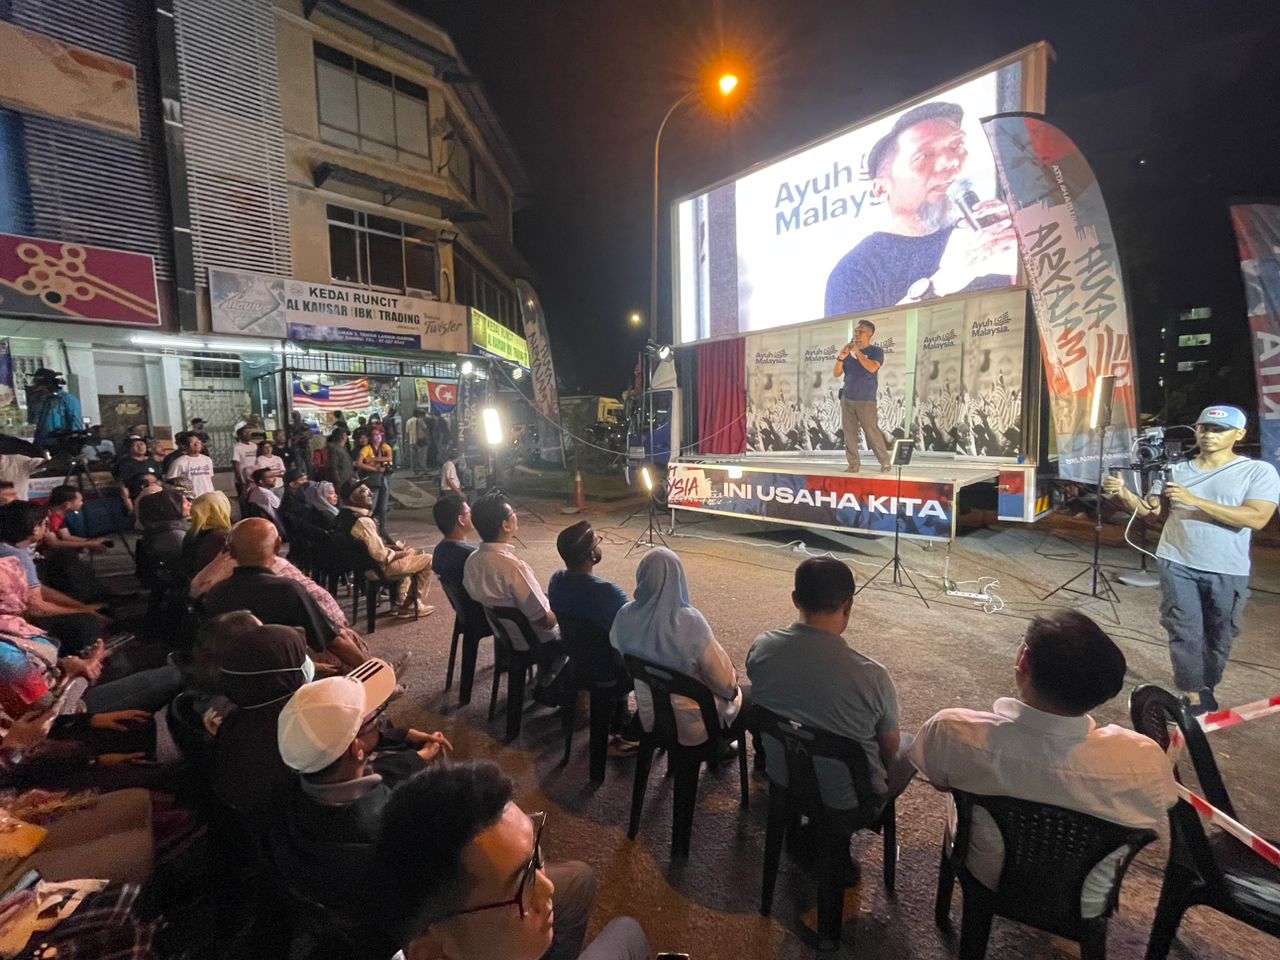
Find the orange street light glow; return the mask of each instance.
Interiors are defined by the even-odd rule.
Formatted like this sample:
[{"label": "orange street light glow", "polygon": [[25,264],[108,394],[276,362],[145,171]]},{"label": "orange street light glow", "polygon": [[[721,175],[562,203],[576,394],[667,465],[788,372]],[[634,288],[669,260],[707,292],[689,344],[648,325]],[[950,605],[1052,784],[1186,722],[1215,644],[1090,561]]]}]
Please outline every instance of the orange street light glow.
[{"label": "orange street light glow", "polygon": [[721,93],[726,96],[730,95],[738,85],[739,81],[737,76],[730,73],[726,73],[720,77],[718,83]]}]

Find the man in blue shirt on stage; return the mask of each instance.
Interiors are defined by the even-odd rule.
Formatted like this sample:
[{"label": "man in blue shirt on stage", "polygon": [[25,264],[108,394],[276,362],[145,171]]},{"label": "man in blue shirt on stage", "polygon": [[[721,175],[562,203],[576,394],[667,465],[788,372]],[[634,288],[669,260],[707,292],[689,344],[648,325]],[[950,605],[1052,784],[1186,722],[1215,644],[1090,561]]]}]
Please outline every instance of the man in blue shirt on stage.
[{"label": "man in blue shirt on stage", "polygon": [[875,332],[875,325],[869,320],[862,320],[855,326],[854,339],[841,350],[837,358],[832,376],[843,379],[841,407],[844,440],[848,464],[847,472],[857,473],[860,468],[858,433],[860,427],[869,447],[877,458],[882,472],[888,472],[890,457],[883,433],[878,424],[877,408],[878,372],[884,361],[884,353],[881,348],[870,344]]}]

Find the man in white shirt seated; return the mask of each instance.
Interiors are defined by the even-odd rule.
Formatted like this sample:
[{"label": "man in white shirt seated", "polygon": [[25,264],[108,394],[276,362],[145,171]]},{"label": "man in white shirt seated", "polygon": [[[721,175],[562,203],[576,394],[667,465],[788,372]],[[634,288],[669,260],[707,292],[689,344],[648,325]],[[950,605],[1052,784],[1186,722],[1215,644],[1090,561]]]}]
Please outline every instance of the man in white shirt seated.
[{"label": "man in white shirt seated", "polygon": [[[566,659],[561,650],[559,628],[556,618],[532,568],[517,556],[511,542],[518,531],[518,519],[514,510],[500,494],[490,494],[478,500],[471,508],[472,524],[484,542],[466,559],[462,585],[471,598],[486,608],[502,606],[518,608],[528,620],[541,643],[534,653],[539,664],[536,697],[544,701],[548,699],[545,689]],[[518,650],[525,649],[523,636],[512,624],[507,627]]]},{"label": "man in white shirt seated", "polygon": [[[1087,712],[1115,697],[1123,687],[1126,664],[1123,653],[1095,622],[1078,612],[1067,611],[1032,621],[1014,664],[1018,696],[998,699],[990,712],[956,708],[943,709],[923,725],[907,754],[916,767],[938,790],[957,789],[974,794],[1004,796],[1060,806],[1133,828],[1162,829],[1177,798],[1171,766],[1156,742],[1115,724],[1099,728]],[[994,890],[1003,864],[1003,843],[994,822],[983,809],[974,810],[968,866],[975,879]],[[1123,849],[1105,858],[1085,880],[1081,905],[1085,918],[1101,915]]]}]

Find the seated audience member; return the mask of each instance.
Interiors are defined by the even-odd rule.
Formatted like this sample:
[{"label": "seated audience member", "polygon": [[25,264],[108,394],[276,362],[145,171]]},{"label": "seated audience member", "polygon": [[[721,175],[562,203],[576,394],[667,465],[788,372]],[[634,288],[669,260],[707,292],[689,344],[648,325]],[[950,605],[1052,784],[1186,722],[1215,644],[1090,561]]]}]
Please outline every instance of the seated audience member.
[{"label": "seated audience member", "polygon": [[245,501],[259,511],[262,517],[271,522],[274,527],[284,535],[284,526],[279,512],[281,502],[278,477],[270,468],[263,467],[254,470],[251,475],[251,481],[245,495]]},{"label": "seated audience member", "polygon": [[306,488],[306,499],[308,506],[305,521],[312,527],[325,532],[331,532],[336,529],[340,513],[337,489],[331,481],[323,480],[309,484]]},{"label": "seated audience member", "polygon": [[0,507],[4,506],[19,499],[16,488],[13,482],[9,480],[0,480]]},{"label": "seated audience member", "polygon": [[[386,577],[410,575],[416,580],[417,615],[429,616],[436,608],[425,603],[429,591],[432,568],[432,557],[399,543],[388,547],[371,512],[374,501],[373,494],[367,486],[359,485],[351,489],[337,523],[337,532],[351,536],[365,548],[374,564],[378,566]],[[398,585],[396,617],[407,618],[415,615],[408,580],[404,579]]]},{"label": "seated audience member", "polygon": [[266,625],[227,636],[221,651],[219,671],[221,693],[236,707],[221,721],[215,738],[210,782],[216,796],[239,814],[250,833],[259,834],[274,820],[295,778],[280,756],[277,739],[278,719],[291,695],[314,677],[314,667],[301,631],[292,626]]},{"label": "seated audience member", "polygon": [[511,542],[518,531],[518,519],[514,510],[500,494],[492,494],[477,501],[471,511],[472,523],[484,542],[465,560],[463,586],[470,597],[485,608],[504,606],[518,608],[527,619],[541,642],[540,649],[533,651],[539,666],[535,696],[541,690],[540,701],[550,700],[549,688],[566,659],[562,652],[557,620],[532,568],[517,556]]},{"label": "seated audience member", "polygon": [[585,950],[581,949],[596,894],[596,881],[589,867],[581,863],[545,863],[540,845],[549,835],[544,814],[526,815],[513,801],[513,785],[495,763],[480,761],[436,765],[396,790],[384,808],[371,874],[370,911],[407,960],[539,960],[649,960],[649,945],[638,923],[630,918],[615,918]]},{"label": "seated audience member", "polygon": [[0,480],[8,482],[14,490],[14,499],[27,500],[30,477],[46,465],[47,459],[40,457],[31,457],[24,454],[0,454]]},{"label": "seated audience member", "polygon": [[106,540],[102,538],[83,538],[73,535],[67,526],[67,515],[81,511],[84,503],[83,496],[76,487],[64,484],[53,488],[48,499],[47,528],[37,550],[40,560],[42,582],[84,603],[110,602],[116,595],[95,577],[93,571],[80,557],[80,553],[100,554],[108,549]]},{"label": "seated audience member", "polygon": [[27,584],[24,617],[57,639],[62,653],[74,655],[91,645],[100,637],[109,620],[98,612],[102,604],[86,604],[46,586],[41,582],[34,558],[34,549],[44,538],[47,526],[47,510],[43,505],[26,501],[16,501],[0,508],[0,558],[13,558],[20,564]]},{"label": "seated audience member", "polygon": [[[878,794],[895,797],[905,789],[915,771],[905,755],[913,737],[900,734],[897,691],[885,667],[852,649],[842,636],[848,625],[854,599],[855,581],[847,564],[832,558],[805,559],[795,570],[792,600],[800,618],[789,627],[763,633],[751,644],[746,663],[753,703],[793,720],[857,741],[866,753],[872,788]],[[845,769],[827,780],[830,770],[817,769],[827,805],[839,809],[852,809],[859,804]],[[771,776],[785,778],[785,761],[778,741],[764,737],[767,758]]]},{"label": "seated audience member", "polygon": [[350,675],[313,681],[295,692],[280,715],[277,728],[279,751],[286,765],[301,775],[285,804],[283,828],[274,842],[275,859],[292,887],[316,902],[338,908],[350,904],[350,888],[334,879],[364,877],[380,814],[394,787],[452,749],[444,734],[388,730],[394,740],[383,737],[385,705],[397,688],[395,673],[387,663],[372,659]]},{"label": "seated audience member", "polygon": [[143,477],[153,477],[159,480],[161,475],[160,466],[150,456],[145,438],[134,435],[127,438],[127,453],[115,463],[112,473],[120,488],[120,496],[127,510],[133,511],[133,502],[144,483]]},{"label": "seated audience member", "polygon": [[285,473],[279,508],[281,517],[287,524],[303,524],[306,520],[306,514],[309,508],[307,493],[312,484],[308,476],[303,470],[294,467],[288,469]]},{"label": "seated audience member", "polygon": [[[624,655],[632,655],[687,675],[704,684],[713,693],[721,725],[728,728],[749,705],[749,689],[740,683],[731,660],[717,640],[704,616],[691,604],[684,572],[678,557],[667,548],[657,548],[648,552],[638,564],[635,597],[617,613],[610,636],[612,644]],[[693,746],[706,742],[707,736],[696,701],[673,695],[672,700],[681,745]],[[638,712],[645,730],[653,730],[653,704],[648,686],[637,680],[635,687]]]},{"label": "seated audience member", "polygon": [[[551,607],[562,627],[566,620],[577,620],[592,623],[607,635],[611,630],[618,612],[627,602],[627,596],[618,585],[593,575],[594,566],[602,560],[601,539],[587,521],[581,521],[562,530],[557,539],[557,549],[567,569],[553,573],[546,592]],[[621,736],[629,718],[626,709],[627,694],[633,687],[630,678],[618,657],[614,670],[620,697],[614,719],[614,733],[610,747],[614,756],[634,752],[639,731],[630,730],[625,738]],[[596,667],[602,671],[606,665],[601,664]],[[570,650],[572,663],[575,654]]]},{"label": "seated audience member", "polygon": [[[1067,611],[1033,620],[1015,659],[1014,679],[1019,696],[997,699],[989,712],[954,707],[940,711],[923,725],[909,751],[910,759],[931,784],[940,790],[957,789],[977,794],[1004,796],[1064,807],[1130,827],[1161,830],[1177,798],[1171,766],[1159,746],[1145,736],[1112,724],[1099,728],[1087,712],[1116,696],[1123,688],[1126,665],[1124,654],[1099,626],[1082,613]],[[978,881],[994,889],[998,883],[1004,851],[1001,837],[989,815],[980,809],[974,811],[967,866]],[[1085,879],[1081,907],[1085,918],[1101,914],[1119,857],[1112,854]]]},{"label": "seated audience member", "polygon": [[461,589],[466,561],[476,550],[475,546],[467,542],[468,535],[474,528],[472,523],[471,508],[463,498],[455,493],[441,496],[433,506],[433,519],[444,537],[432,551],[432,571],[443,581],[447,581]]},{"label": "seated audience member", "polygon": [[219,490],[198,496],[191,505],[189,528],[183,540],[182,559],[188,575],[193,576],[205,568],[222,552],[230,537],[231,521],[231,506],[228,497]]},{"label": "seated audience member", "polygon": [[145,585],[150,586],[158,568],[162,564],[175,568],[181,565],[183,546],[188,527],[187,522],[192,502],[178,490],[167,489],[141,499],[137,506],[138,521],[143,531],[135,549],[139,578]]},{"label": "seated audience member", "polygon": [[189,485],[192,495],[197,496],[214,491],[214,468],[212,459],[205,453],[199,437],[194,434],[187,434],[181,448],[182,452],[169,463],[165,470],[164,476],[166,480],[185,479]]},{"label": "seated audience member", "polygon": [[[190,699],[190,711],[200,719],[200,728],[180,731],[174,736],[182,750],[190,755],[189,746],[194,746],[196,755],[210,755],[213,741],[222,721],[236,707],[222,692],[221,666],[224,649],[231,639],[262,626],[262,622],[247,610],[238,610],[203,619],[198,626],[190,657],[184,661],[182,669],[183,691]],[[170,730],[176,729],[171,710]]]},{"label": "seated audience member", "polygon": [[228,551],[235,565],[228,579],[209,590],[204,601],[206,613],[213,615],[243,609],[251,612],[267,624],[279,624],[303,628],[308,646],[314,650],[329,652],[348,668],[356,667],[366,659],[364,652],[351,638],[334,627],[302,584],[271,572],[271,566],[281,546],[278,531],[265,519],[251,518],[238,522],[232,530]]}]

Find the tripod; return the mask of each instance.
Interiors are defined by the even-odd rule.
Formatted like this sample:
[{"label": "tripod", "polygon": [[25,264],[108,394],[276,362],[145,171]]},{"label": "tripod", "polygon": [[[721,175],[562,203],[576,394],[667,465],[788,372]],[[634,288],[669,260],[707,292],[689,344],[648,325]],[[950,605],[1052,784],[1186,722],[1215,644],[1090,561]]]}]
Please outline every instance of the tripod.
[{"label": "tripod", "polygon": [[[103,494],[88,468],[86,458],[82,456],[78,456],[69,460],[67,469],[62,482],[64,486],[68,485],[73,475],[76,480],[76,485],[83,497],[84,489],[84,482],[86,477],[98,501],[105,501]],[[125,535],[125,530],[116,529],[116,531],[127,555],[136,562],[136,556]],[[93,555],[89,554],[89,560],[92,567]]]},{"label": "tripod", "polygon": [[901,494],[902,488],[902,466],[900,462],[897,466],[897,491],[895,499],[895,522],[893,555],[888,561],[857,589],[856,593],[860,593],[876,580],[888,569],[892,567],[891,582],[896,586],[910,585],[924,605],[929,609],[929,604],[901,560],[900,553],[900,537],[902,522],[904,517]]},{"label": "tripod", "polygon": [[623,558],[628,557],[641,546],[651,548],[658,545],[655,541],[655,537],[665,548],[670,546],[660,532],[660,524],[656,524],[656,507],[655,500],[652,490],[648,496],[648,523],[647,530],[643,528]]},{"label": "tripod", "polygon": [[[1100,556],[1102,525],[1102,487],[1104,470],[1106,422],[1099,425],[1098,476],[1095,497],[1095,512],[1093,558],[1091,564],[1051,591],[1041,599],[1045,600],[1062,591],[1104,600],[1109,604],[1113,622],[1118,626],[1121,622],[1116,607],[1120,600],[1101,565]],[[1077,580],[1090,573],[1090,587],[1088,591],[1072,586]]]}]

